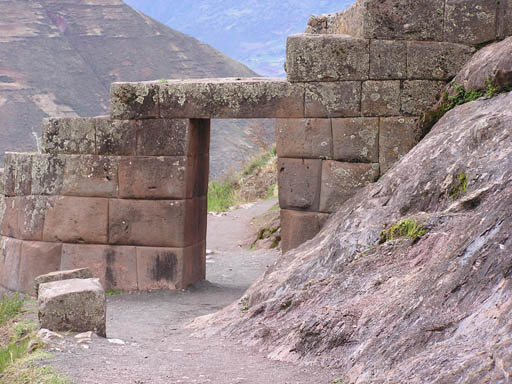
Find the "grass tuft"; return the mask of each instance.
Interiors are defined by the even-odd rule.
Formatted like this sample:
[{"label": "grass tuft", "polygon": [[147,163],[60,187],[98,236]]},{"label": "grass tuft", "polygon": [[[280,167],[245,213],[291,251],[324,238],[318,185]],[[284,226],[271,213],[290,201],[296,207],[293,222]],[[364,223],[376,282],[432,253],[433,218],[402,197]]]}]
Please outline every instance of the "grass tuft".
[{"label": "grass tuft", "polygon": [[451,198],[456,199],[460,198],[459,197],[467,192],[468,183],[468,179],[467,175],[463,172],[458,175],[458,179],[456,183],[451,189],[449,194]]},{"label": "grass tuft", "polygon": [[12,296],[7,295],[3,294],[0,299],[0,325],[4,324],[9,320],[16,316],[20,313],[22,309],[24,304],[24,300],[20,297],[18,293],[17,293]]},{"label": "grass tuft", "polygon": [[427,230],[420,224],[416,221],[412,219],[405,219],[394,224],[389,228],[381,232],[380,237],[380,243],[383,243],[387,241],[391,241],[397,238],[406,238],[415,242],[422,236],[427,233]]}]

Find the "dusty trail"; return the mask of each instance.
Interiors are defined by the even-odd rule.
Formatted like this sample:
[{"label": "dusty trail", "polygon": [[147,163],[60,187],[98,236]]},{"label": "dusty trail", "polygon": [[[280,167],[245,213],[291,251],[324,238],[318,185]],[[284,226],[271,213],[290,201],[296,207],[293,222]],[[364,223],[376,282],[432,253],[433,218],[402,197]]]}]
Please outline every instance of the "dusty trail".
[{"label": "dusty trail", "polygon": [[330,383],[338,376],[333,370],[310,367],[306,368],[269,360],[255,350],[244,347],[231,340],[219,338],[198,339],[190,336],[190,331],[185,328],[186,323],[196,317],[214,312],[240,298],[249,286],[280,254],[275,251],[249,251],[238,246],[251,232],[250,223],[251,218],[266,211],[276,202],[272,200],[259,203],[248,209],[239,209],[221,217],[208,216],[208,248],[216,251],[207,260],[207,280],[185,291],[124,294],[108,297],[107,331],[108,337],[123,340],[124,345],[113,344],[104,339],[95,338],[88,344],[79,344],[72,335],[68,335],[48,362],[73,379],[74,383],[115,384],[205,383],[276,384],[324,384]]}]

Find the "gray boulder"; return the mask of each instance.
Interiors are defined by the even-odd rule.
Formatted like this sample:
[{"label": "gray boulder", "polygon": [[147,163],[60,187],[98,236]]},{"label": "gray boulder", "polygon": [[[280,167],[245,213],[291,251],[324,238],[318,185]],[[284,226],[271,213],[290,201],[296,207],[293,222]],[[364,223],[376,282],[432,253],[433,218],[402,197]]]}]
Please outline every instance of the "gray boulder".
[{"label": "gray boulder", "polygon": [[78,332],[93,331],[100,336],[106,337],[106,299],[104,290],[99,279],[73,279],[50,282],[41,284],[39,288],[38,304],[39,310],[39,320],[41,327],[54,331],[73,331]]}]

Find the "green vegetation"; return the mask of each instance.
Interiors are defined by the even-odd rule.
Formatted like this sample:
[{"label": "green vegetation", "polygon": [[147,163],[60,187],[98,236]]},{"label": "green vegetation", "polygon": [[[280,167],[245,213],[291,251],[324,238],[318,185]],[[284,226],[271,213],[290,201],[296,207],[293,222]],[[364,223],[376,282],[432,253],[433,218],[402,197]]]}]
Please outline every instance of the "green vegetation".
[{"label": "green vegetation", "polygon": [[43,353],[40,349],[43,345],[41,341],[36,338],[36,333],[38,326],[36,322],[26,319],[33,311],[25,309],[25,305],[29,304],[33,304],[31,300],[25,300],[17,294],[14,295],[3,295],[0,299],[0,335],[2,335],[2,341],[0,344],[0,384],[29,384],[33,383],[50,384],[67,384],[71,382],[68,379],[61,376],[50,367],[46,366],[42,366],[37,363],[40,359],[49,358],[48,354]]},{"label": "green vegetation", "polygon": [[467,192],[468,180],[467,175],[463,172],[458,175],[457,183],[456,181],[456,183],[451,189],[449,193],[450,197],[454,199],[456,199]]},{"label": "green vegetation", "polygon": [[415,242],[422,236],[427,233],[427,230],[420,224],[416,221],[412,219],[405,219],[394,224],[389,228],[381,232],[380,237],[380,243],[383,243],[387,241],[391,241],[397,238],[406,238]]},{"label": "green vegetation", "polygon": [[0,325],[6,324],[6,322],[19,314],[23,308],[24,302],[23,298],[20,298],[19,294],[17,293],[12,296],[5,295],[5,294],[1,296],[0,301]]},{"label": "green vegetation", "polygon": [[[242,171],[237,174],[230,177],[223,181],[210,181],[208,188],[208,212],[225,212],[230,208],[245,201],[240,195],[240,190],[246,179],[254,174],[275,159],[276,155],[276,149],[274,145],[270,150],[261,154],[253,159],[244,167]],[[274,184],[267,189],[264,198],[270,198],[275,197],[278,185]]]},{"label": "green vegetation", "polygon": [[465,90],[463,86],[456,84],[454,86],[456,93],[449,96],[445,93],[443,93],[439,107],[425,114],[423,122],[423,128],[426,133],[448,112],[452,109],[460,105],[477,100],[482,97],[492,98],[502,93],[512,91],[512,87],[504,87],[498,86],[487,78],[486,83],[487,85],[485,90]]},{"label": "green vegetation", "polygon": [[248,299],[242,299],[240,308],[241,311],[248,311],[249,309],[249,304]]},{"label": "green vegetation", "polygon": [[105,293],[106,296],[111,296],[118,295],[123,293],[123,290],[109,289],[111,290],[107,290]]}]

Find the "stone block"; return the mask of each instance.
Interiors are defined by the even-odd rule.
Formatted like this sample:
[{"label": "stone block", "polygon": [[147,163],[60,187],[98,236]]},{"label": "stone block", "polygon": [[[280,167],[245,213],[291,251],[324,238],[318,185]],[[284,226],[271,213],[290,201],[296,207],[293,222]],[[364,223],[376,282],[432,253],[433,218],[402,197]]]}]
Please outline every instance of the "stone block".
[{"label": "stone block", "polygon": [[19,225],[19,197],[5,197],[2,199],[1,210],[1,235],[16,238],[20,238]]},{"label": "stone block", "polygon": [[156,118],[160,118],[159,91],[159,83],[155,82],[136,82],[132,83],[112,83],[110,91],[110,114],[112,119],[121,120],[143,119]]},{"label": "stone block", "polygon": [[391,116],[400,115],[400,80],[377,81],[371,80],[363,83],[362,90],[361,112],[363,116]]},{"label": "stone block", "polygon": [[329,217],[329,214],[325,213],[296,211],[294,210],[287,210],[281,209],[281,238],[282,236],[281,246],[283,254],[294,248],[315,237],[320,231]]},{"label": "stone block", "polygon": [[18,233],[17,237],[24,240],[39,241],[43,240],[44,223],[48,210],[52,205],[56,198],[54,197],[33,195],[33,196],[18,197],[16,203],[18,215]]},{"label": "stone block", "polygon": [[33,156],[32,179],[32,194],[37,195],[56,195],[61,193],[66,162],[66,157],[62,155],[46,154],[37,154]]},{"label": "stone block", "polygon": [[305,84],[305,117],[311,118],[312,117],[329,118],[340,117],[353,117],[360,116],[361,112],[361,82],[355,81],[347,81],[343,82],[325,82],[309,83]]},{"label": "stone block", "polygon": [[93,278],[92,274],[88,268],[79,268],[81,269],[65,270],[56,271],[41,275],[37,276],[34,280],[34,284],[35,296],[38,296],[39,285],[45,283],[64,280],[73,279],[86,279]]},{"label": "stone block", "polygon": [[204,241],[206,234],[206,198],[201,198],[183,200],[126,200],[114,199],[110,200],[109,213],[109,240],[111,244],[160,247],[183,248]]},{"label": "stone block", "polygon": [[317,158],[328,159],[332,158],[332,142],[331,119],[321,119],[314,118],[310,119],[276,119],[276,146],[278,157],[301,158]]},{"label": "stone block", "polygon": [[146,247],[137,247],[137,268],[138,284],[139,290],[181,289],[185,288],[189,285],[205,279],[205,268],[206,264],[205,253],[205,242],[186,248],[168,248]]},{"label": "stone block", "polygon": [[368,39],[395,40],[442,40],[443,32],[444,0],[358,0],[353,6],[339,15],[336,19],[339,26],[337,27],[338,33],[346,34],[356,37]]},{"label": "stone block", "polygon": [[93,118],[50,118],[43,121],[42,136],[41,145],[43,153],[52,154],[95,154],[95,128],[96,120]]},{"label": "stone block", "polygon": [[379,118],[342,118],[340,119],[332,119],[333,151],[335,160],[347,162],[362,162],[377,163],[379,160],[379,148],[378,144],[379,132]]},{"label": "stone block", "polygon": [[33,153],[18,153],[6,152],[4,160],[4,192],[5,196],[23,196],[31,194],[32,182],[32,171]]},{"label": "stone block", "polygon": [[370,183],[376,181],[379,176],[379,164],[353,163],[330,161],[323,161],[322,166],[321,195],[320,200],[320,207],[319,211],[330,213],[334,212],[347,200],[356,194],[358,190]]},{"label": "stone block", "polygon": [[123,156],[132,156],[136,155],[137,141],[137,134],[139,126],[139,120],[111,120],[108,118],[98,118],[96,121],[96,152],[90,152],[100,155]]},{"label": "stone block", "polygon": [[129,291],[137,290],[137,268],[136,251],[135,247],[82,244],[63,244],[62,254],[60,270],[84,268],[88,268],[92,275],[99,278],[103,287],[107,290],[114,289]]},{"label": "stone block", "polygon": [[475,49],[466,45],[450,43],[426,42],[413,41],[407,43],[407,71],[409,79],[449,80],[455,76],[462,68],[467,61],[471,58],[475,51]]},{"label": "stone block", "polygon": [[118,157],[108,156],[84,155],[70,155],[65,157],[65,166],[62,172],[63,180],[61,194],[65,196],[98,197],[117,197],[119,188],[118,183]]},{"label": "stone block", "polygon": [[35,290],[34,281],[37,276],[58,270],[60,266],[61,260],[62,244],[58,243],[49,243],[29,241],[23,241],[21,249],[21,258],[19,272],[18,290],[26,294],[33,295],[31,296],[37,295]]},{"label": "stone block", "polygon": [[407,46],[405,41],[383,40],[372,40],[370,44],[370,79],[377,80],[390,80],[403,79],[407,78]]},{"label": "stone block", "polygon": [[418,119],[410,117],[399,117],[395,118],[382,118],[380,122],[379,153],[379,161],[382,175],[392,167],[392,165],[409,152],[418,142],[421,136],[421,131],[418,125]]},{"label": "stone block", "polygon": [[303,117],[304,109],[304,90],[302,85],[290,83],[283,79],[255,78],[228,78],[230,79],[172,80],[159,84],[160,92],[160,103],[161,117],[168,118],[277,118]]},{"label": "stone block", "polygon": [[322,160],[316,159],[296,159],[280,158],[278,161],[278,176],[279,202],[281,208],[292,208],[313,211],[318,211],[320,199],[320,188],[321,168]]},{"label": "stone block", "polygon": [[404,81],[401,98],[401,109],[403,114],[416,116],[420,116],[432,107],[436,103],[440,96],[441,92],[446,84],[444,81],[414,80]]},{"label": "stone block", "polygon": [[209,153],[210,129],[210,121],[207,119],[152,119],[140,121],[137,136],[137,156],[175,156],[200,155]]},{"label": "stone block", "polygon": [[70,197],[57,197],[48,209],[44,224],[43,237],[43,241],[54,242],[84,243],[95,244],[104,244],[108,242],[108,199],[102,198]]},{"label": "stone block", "polygon": [[41,327],[54,331],[69,331],[80,332],[93,331],[99,335],[105,337],[106,335],[106,300],[105,293],[100,283],[99,279],[69,279],[41,284],[39,288],[38,306],[39,308],[39,322]]},{"label": "stone block", "polygon": [[346,35],[327,35],[298,34],[287,37],[287,52],[286,65],[287,77],[290,82],[344,81],[349,80],[367,80],[369,73],[369,57],[368,40],[359,39]]},{"label": "stone block", "polygon": [[22,241],[4,236],[1,240],[1,248],[0,271],[1,285],[6,288],[12,291],[17,291],[19,287],[18,283],[19,281],[19,277],[21,254]]},{"label": "stone block", "polygon": [[480,0],[446,0],[444,28],[444,40],[446,41],[464,44],[473,45],[479,44],[494,40],[496,38],[497,24],[496,16],[498,12],[497,5],[498,1]]},{"label": "stone block", "polygon": [[183,199],[201,196],[206,196],[208,180],[208,156],[180,156],[166,157],[162,156],[144,157],[125,157],[119,160],[119,192],[121,198],[136,199]]}]

